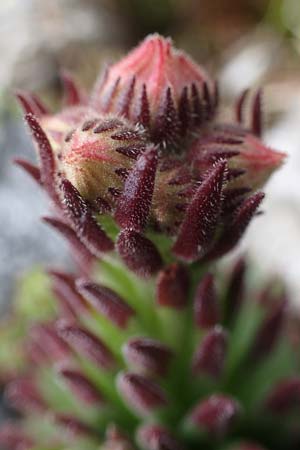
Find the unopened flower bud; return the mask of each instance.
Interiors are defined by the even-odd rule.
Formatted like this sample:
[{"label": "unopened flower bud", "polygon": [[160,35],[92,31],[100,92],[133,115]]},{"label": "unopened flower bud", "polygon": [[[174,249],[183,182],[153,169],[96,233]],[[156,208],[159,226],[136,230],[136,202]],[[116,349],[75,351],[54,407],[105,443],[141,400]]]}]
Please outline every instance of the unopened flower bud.
[{"label": "unopened flower bud", "polygon": [[115,203],[118,193],[122,192],[124,181],[129,171],[139,154],[145,150],[146,142],[145,134],[142,129],[129,123],[125,119],[109,116],[104,118],[98,117],[82,122],[65,140],[60,159],[60,164],[61,170],[66,178],[75,186],[84,198],[91,201],[101,198],[105,200],[110,205]]},{"label": "unopened flower bud", "polygon": [[274,171],[280,167],[284,161],[286,154],[282,152],[275,151],[267,146],[256,136],[238,125],[234,126],[221,125],[217,125],[193,143],[189,152],[189,157],[191,162],[200,175],[218,159],[227,159],[229,168],[233,170],[242,169],[246,172],[235,180],[231,182],[231,186],[238,187],[245,186],[255,190],[261,188],[266,182]]},{"label": "unopened flower bud", "polygon": [[99,87],[95,90],[91,107],[102,113],[112,113],[124,116],[136,123],[140,123],[146,128],[150,130],[152,140],[156,143],[174,143],[181,137],[202,124],[213,116],[217,105],[217,94],[215,86],[204,70],[188,57],[185,53],[174,48],[171,41],[155,34],[148,37],[137,47],[120,61],[108,69]]}]

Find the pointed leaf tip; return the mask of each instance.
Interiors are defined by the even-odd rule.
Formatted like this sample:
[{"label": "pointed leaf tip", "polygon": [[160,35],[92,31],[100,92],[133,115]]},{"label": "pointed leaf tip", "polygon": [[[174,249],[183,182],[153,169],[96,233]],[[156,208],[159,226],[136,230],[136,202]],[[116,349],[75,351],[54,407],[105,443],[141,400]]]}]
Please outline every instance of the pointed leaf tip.
[{"label": "pointed leaf tip", "polygon": [[128,364],[129,364],[143,373],[147,374],[164,375],[167,371],[172,355],[171,349],[159,341],[152,339],[143,337],[133,338],[128,341],[123,348],[123,353]]},{"label": "pointed leaf tip", "polygon": [[226,161],[222,160],[211,169],[206,177],[197,190],[188,207],[178,233],[177,239],[173,247],[173,253],[180,259],[190,262],[194,261],[204,255],[212,243],[212,240],[216,231],[223,200],[223,191],[227,178],[227,165]]},{"label": "pointed leaf tip", "polygon": [[118,202],[115,218],[118,224],[123,228],[131,228],[137,231],[141,231],[145,227],[148,217],[151,204],[154,187],[156,169],[158,160],[157,153],[157,149],[154,147],[150,147],[138,157],[137,161],[126,180],[123,192]]},{"label": "pointed leaf tip", "polygon": [[259,360],[272,351],[278,340],[283,328],[286,311],[286,299],[284,298],[274,307],[270,309],[269,313],[261,325],[256,334],[256,337],[251,350],[250,357],[254,362]]},{"label": "pointed leaf tip", "polygon": [[66,107],[67,106],[74,106],[80,104],[82,101],[82,94],[73,77],[68,71],[64,70],[63,69],[60,73],[60,77],[63,85],[63,91],[64,97],[63,101]]},{"label": "pointed leaf tip", "polygon": [[122,300],[115,292],[108,288],[84,279],[78,279],[76,283],[77,288],[80,293],[98,312],[106,317],[116,325],[121,328],[126,328],[129,320],[134,314],[133,309]]},{"label": "pointed leaf tip", "polygon": [[41,127],[36,117],[30,113],[25,115],[25,119],[30,129],[34,139],[38,147],[40,160],[40,166],[41,180],[45,188],[49,195],[56,204],[60,205],[60,202],[57,191],[57,179],[56,166],[55,159],[52,147],[44,131]]},{"label": "pointed leaf tip", "polygon": [[87,330],[74,324],[61,320],[56,325],[58,333],[63,340],[70,346],[73,351],[83,357],[88,359],[103,370],[109,370],[113,368],[115,363],[114,358],[110,351],[102,341],[96,336]]},{"label": "pointed leaf tip", "polygon": [[102,404],[104,400],[100,393],[90,382],[84,375],[77,371],[69,369],[62,369],[58,371],[68,385],[71,390],[78,399],[88,405]]},{"label": "pointed leaf tip", "polygon": [[196,324],[200,328],[209,328],[217,324],[220,319],[220,313],[217,296],[214,283],[214,278],[212,274],[208,273],[203,278],[200,282],[198,286],[195,294],[194,303],[194,316]]},{"label": "pointed leaf tip", "polygon": [[182,265],[177,263],[173,263],[168,266],[160,271],[157,278],[156,295],[157,303],[161,306],[165,307],[169,307],[177,309],[181,309],[187,306],[188,301],[189,281],[189,277],[187,269]]},{"label": "pointed leaf tip", "polygon": [[300,407],[300,377],[294,377],[288,378],[280,381],[273,387],[265,403],[266,409],[270,411],[274,414],[280,414],[288,413],[295,407]]},{"label": "pointed leaf tip", "polygon": [[119,235],[117,241],[117,248],[120,255],[129,269],[131,270],[141,277],[148,277],[156,273],[162,267],[162,259],[156,247],[151,241],[141,234],[131,229],[124,229]]},{"label": "pointed leaf tip", "polygon": [[150,378],[129,372],[119,374],[117,381],[117,386],[121,395],[129,406],[141,416],[146,416],[167,405],[167,401],[166,396],[161,387]]},{"label": "pointed leaf tip", "polygon": [[259,89],[254,97],[252,109],[251,127],[253,134],[254,134],[260,137],[262,133],[262,89]]},{"label": "pointed leaf tip", "polygon": [[193,373],[200,375],[202,374],[207,375],[216,379],[220,377],[222,374],[224,367],[227,349],[228,339],[227,333],[220,326],[216,326],[213,330],[210,331],[205,335],[196,352],[193,359]]},{"label": "pointed leaf tip", "polygon": [[225,228],[220,238],[216,243],[213,249],[207,254],[207,259],[211,259],[222,256],[234,248],[240,240],[246,230],[252,219],[255,215],[265,195],[264,193],[258,192],[247,198],[243,201],[242,205],[238,208],[233,216],[233,220],[226,224]]},{"label": "pointed leaf tip", "polygon": [[213,395],[201,401],[193,410],[189,418],[192,424],[201,431],[203,431],[209,434],[221,437],[225,435],[229,432],[240,412],[240,407],[236,400],[228,396],[222,395]]},{"label": "pointed leaf tip", "polygon": [[94,218],[88,205],[78,191],[69,180],[63,179],[60,186],[63,198],[63,206],[67,214],[70,219],[79,238],[91,253],[97,257],[101,257],[103,252],[107,252],[113,250],[114,245],[110,238],[108,237]]},{"label": "pointed leaf tip", "polygon": [[180,442],[168,429],[160,425],[152,424],[147,424],[140,427],[137,432],[137,441],[139,442],[143,449],[148,450],[184,450],[184,448]]}]

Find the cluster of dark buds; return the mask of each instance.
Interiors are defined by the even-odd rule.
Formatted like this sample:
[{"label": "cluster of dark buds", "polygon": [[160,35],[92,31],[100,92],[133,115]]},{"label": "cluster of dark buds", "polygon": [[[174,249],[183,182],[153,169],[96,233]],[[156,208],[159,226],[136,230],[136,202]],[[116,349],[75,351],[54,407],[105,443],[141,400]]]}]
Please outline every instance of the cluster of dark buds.
[{"label": "cluster of dark buds", "polygon": [[247,286],[245,262],[241,259],[227,277],[214,272],[212,263],[236,246],[260,206],[264,194],[257,191],[282,162],[285,155],[265,147],[260,138],[262,125],[261,91],[243,93],[235,104],[235,123],[223,123],[218,120],[218,85],[188,56],[172,47],[171,41],[156,35],[149,37],[120,62],[106,69],[89,95],[79,89],[69,73],[61,75],[65,88],[64,109],[52,115],[33,93],[17,93],[39,155],[39,167],[19,158],[17,162],[42,186],[51,199],[53,215],[43,219],[67,239],[78,267],[76,275],[53,269],[48,271],[53,298],[53,314],[22,327],[21,349],[25,358],[17,374],[11,375],[5,390],[6,400],[23,415],[21,421],[7,423],[0,431],[0,443],[9,450],[96,450],[185,450],[274,450],[299,448],[300,376],[290,335],[286,296],[282,288],[273,284],[264,290]]}]

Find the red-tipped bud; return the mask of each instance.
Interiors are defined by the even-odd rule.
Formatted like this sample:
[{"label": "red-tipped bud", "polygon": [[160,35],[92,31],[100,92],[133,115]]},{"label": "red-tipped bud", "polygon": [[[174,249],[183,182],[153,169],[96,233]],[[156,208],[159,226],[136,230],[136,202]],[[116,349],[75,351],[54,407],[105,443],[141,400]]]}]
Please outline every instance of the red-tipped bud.
[{"label": "red-tipped bud", "polygon": [[168,266],[160,271],[157,278],[156,296],[157,302],[160,306],[173,308],[177,309],[181,309],[187,306],[188,299],[189,285],[189,278],[187,269],[182,265],[177,263],[173,263]]},{"label": "red-tipped bud", "polygon": [[103,199],[110,205],[115,205],[117,196],[114,196],[114,192],[121,192],[128,173],[136,159],[146,149],[146,137],[144,132],[141,128],[133,126],[125,120],[117,117],[109,116],[105,118],[98,117],[86,120],[80,124],[71,134],[66,136],[61,155],[61,169],[64,175],[76,188],[84,198],[90,201],[96,201],[99,197]]},{"label": "red-tipped bud", "polygon": [[23,411],[36,412],[40,412],[45,410],[46,406],[38,391],[36,386],[33,381],[28,378],[19,378],[14,381],[10,382],[5,389],[5,396],[10,405],[18,410]]},{"label": "red-tipped bud", "polygon": [[84,279],[79,279],[76,283],[77,288],[80,293],[100,314],[104,316],[120,328],[126,328],[129,320],[134,314],[133,309],[128,305],[114,292],[108,288]]},{"label": "red-tipped bud", "polygon": [[84,357],[88,359],[96,365],[105,370],[111,370],[114,366],[114,358],[110,351],[100,339],[86,330],[77,326],[68,324],[60,321],[57,325],[58,333],[72,349],[77,354],[81,357]]},{"label": "red-tipped bud", "polygon": [[130,229],[124,229],[119,235],[117,241],[117,248],[121,257],[130,270],[143,277],[148,277],[156,273],[161,268],[162,262],[161,256],[153,243],[148,239],[146,237],[135,231]]},{"label": "red-tipped bud", "polygon": [[228,339],[227,333],[219,326],[216,326],[213,330],[208,332],[204,337],[197,350],[193,358],[193,366],[192,366],[194,374],[204,374],[214,378],[219,378],[222,374],[224,367],[225,360],[227,351]]},{"label": "red-tipped bud", "polygon": [[137,432],[137,440],[141,447],[145,450],[183,450],[184,447],[181,445],[180,441],[176,439],[170,431],[166,428],[162,426],[158,425],[153,425],[149,424],[140,427]]},{"label": "red-tipped bud", "polygon": [[173,248],[173,253],[180,258],[189,262],[193,261],[204,255],[212,243],[213,238],[217,228],[219,216],[221,211],[223,189],[226,181],[227,171],[227,165],[225,161],[221,161],[213,167],[197,190],[187,210],[179,231],[177,239]]},{"label": "red-tipped bud", "polygon": [[219,322],[220,318],[220,314],[216,291],[214,284],[214,279],[212,274],[206,274],[200,282],[197,288],[194,300],[194,316],[196,324],[200,328],[209,328],[215,325]]},{"label": "red-tipped bud", "polygon": [[60,374],[64,379],[74,394],[80,400],[84,402],[89,405],[102,404],[103,402],[103,398],[100,393],[90,382],[85,376],[78,372],[68,369],[60,369]]},{"label": "red-tipped bud", "polygon": [[230,167],[237,168],[242,168],[247,172],[240,179],[234,182],[234,186],[249,186],[254,190],[259,189],[267,182],[270,177],[283,163],[286,157],[286,154],[272,149],[263,144],[262,140],[251,134],[246,134],[243,145],[239,146],[239,155],[234,158],[231,162]]},{"label": "red-tipped bud", "polygon": [[133,338],[127,342],[123,348],[123,353],[127,363],[143,373],[158,375],[163,375],[167,372],[172,356],[172,352],[170,348],[158,341],[148,338]]},{"label": "red-tipped bud", "polygon": [[113,249],[113,243],[101,228],[93,217],[89,207],[78,191],[68,180],[64,179],[61,183],[61,189],[64,201],[64,208],[70,219],[79,238],[86,246],[91,253],[98,257],[101,257],[102,253]]},{"label": "red-tipped bud", "polygon": [[56,204],[59,204],[60,202],[57,192],[57,181],[56,164],[54,155],[52,147],[45,133],[41,127],[36,117],[31,114],[26,114],[25,119],[30,129],[38,149],[40,162],[40,169],[41,179],[42,183],[49,195]]},{"label": "red-tipped bud", "polygon": [[118,376],[117,384],[118,390],[125,401],[130,407],[134,411],[140,415],[145,416],[153,414],[158,410],[166,406],[167,402],[166,394],[164,392],[161,387],[150,379],[144,376],[132,373],[123,373]]},{"label": "red-tipped bud", "polygon": [[137,231],[141,231],[146,225],[150,210],[154,186],[157,163],[157,149],[154,147],[150,147],[139,157],[135,165],[129,174],[125,183],[124,190],[118,202],[115,217],[118,224],[123,228],[131,228]]},{"label": "red-tipped bud", "polygon": [[300,406],[300,377],[295,377],[287,379],[281,381],[273,388],[266,401],[266,408],[273,413],[278,414],[282,414],[290,411],[294,408]]},{"label": "red-tipped bud", "polygon": [[256,213],[264,197],[264,193],[259,192],[247,198],[238,209],[235,214],[231,222],[227,223],[225,229],[222,234],[220,238],[216,243],[212,251],[208,253],[207,258],[210,259],[221,256],[233,249],[237,244],[243,235],[252,219]]},{"label": "red-tipped bud", "polygon": [[193,410],[189,418],[191,422],[199,431],[208,433],[217,437],[226,435],[232,427],[240,412],[240,407],[236,400],[230,397],[223,395],[212,395],[206,399],[202,400]]},{"label": "red-tipped bud", "polygon": [[92,101],[92,107],[101,112],[111,112],[123,115],[133,121],[137,122],[150,129],[153,138],[158,142],[168,142],[170,137],[176,133],[184,135],[190,130],[200,125],[206,120],[212,117],[216,108],[217,98],[215,87],[203,70],[184,53],[173,48],[170,40],[157,35],[151,35],[119,62],[108,69],[106,75],[101,84],[95,91]]},{"label": "red-tipped bud", "polygon": [[281,166],[286,156],[284,153],[276,151],[264,145],[260,139],[239,126],[218,125],[194,142],[189,151],[189,159],[200,176],[211,166],[213,162],[222,158],[228,160],[228,167],[232,170],[243,170],[244,174],[231,181],[231,186],[238,187],[249,187],[253,190],[261,188],[266,182],[274,171]]}]

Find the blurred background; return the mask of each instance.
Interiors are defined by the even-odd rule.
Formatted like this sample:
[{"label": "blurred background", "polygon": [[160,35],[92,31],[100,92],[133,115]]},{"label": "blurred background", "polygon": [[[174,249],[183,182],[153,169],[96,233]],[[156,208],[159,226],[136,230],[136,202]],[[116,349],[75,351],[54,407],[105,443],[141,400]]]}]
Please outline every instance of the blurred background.
[{"label": "blurred background", "polygon": [[34,264],[68,263],[66,244],[38,220],[45,213],[47,203],[36,185],[11,162],[15,156],[34,158],[34,153],[13,95],[15,88],[35,90],[53,111],[58,107],[61,89],[58,73],[61,68],[69,69],[84,86],[90,86],[102,63],[116,59],[150,32],[158,31],[173,38],[176,44],[191,53],[196,60],[206,66],[219,81],[223,100],[228,106],[245,87],[260,85],[265,87],[264,105],[266,114],[265,140],[270,146],[287,152],[289,157],[284,167],[269,181],[264,209],[268,213],[253,222],[240,251],[247,251],[257,265],[262,276],[284,276],[295,304],[300,306],[300,4],[298,0],[60,0],[0,0],[0,7],[0,222],[0,310],[7,308],[18,278]]}]

